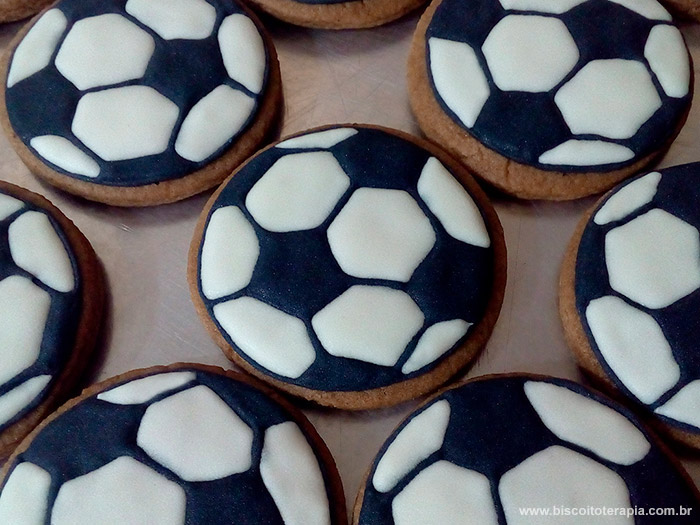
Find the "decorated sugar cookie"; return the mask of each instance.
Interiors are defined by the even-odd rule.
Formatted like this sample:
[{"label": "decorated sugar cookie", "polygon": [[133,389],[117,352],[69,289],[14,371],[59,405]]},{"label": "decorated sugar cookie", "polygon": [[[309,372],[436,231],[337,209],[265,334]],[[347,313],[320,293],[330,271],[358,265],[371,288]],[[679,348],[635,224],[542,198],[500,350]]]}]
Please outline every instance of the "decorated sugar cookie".
[{"label": "decorated sugar cookie", "polygon": [[673,24],[669,13],[654,0],[436,0],[422,18],[414,38],[409,63],[409,88],[413,110],[423,131],[462,160],[476,174],[503,191],[523,198],[571,199],[603,191],[625,177],[635,173],[664,151],[679,131],[691,106],[693,76],[689,55],[681,33]]},{"label": "decorated sugar cookie", "polygon": [[102,279],[94,252],[87,241],[74,225],[43,197],[0,180],[0,458],[6,457],[18,442],[48,414],[71,391],[89,360],[100,326],[103,300]]},{"label": "decorated sugar cookie", "polygon": [[677,439],[695,447],[700,447],[700,363],[697,316],[700,306],[700,215],[697,204],[699,198],[700,164],[696,163],[645,174],[617,187],[604,197],[583,220],[576,231],[563,266],[560,287],[560,308],[568,341],[583,368],[643,408],[651,418]]},{"label": "decorated sugar cookie", "polygon": [[149,205],[179,200],[216,185],[257,148],[271,127],[278,112],[281,87],[275,50],[254,16],[236,2],[221,0],[61,0],[24,30],[6,58],[4,103],[0,105],[3,125],[20,157],[34,173],[63,189],[90,199],[117,205]]},{"label": "decorated sugar cookie", "polygon": [[[696,523],[699,494],[680,464],[626,409],[575,383],[560,379],[519,375],[502,375],[476,379],[449,389],[429,401],[406,419],[384,444],[361,487],[356,503],[353,524],[358,525],[397,525],[468,524],[491,525],[591,524],[630,525],[662,524],[675,525]],[[643,515],[658,508],[675,509],[677,516]],[[546,520],[538,512],[549,512]]]},{"label": "decorated sugar cookie", "polygon": [[191,246],[189,276],[193,301],[204,323],[226,355],[248,371],[286,391],[326,405],[353,409],[385,406],[421,395],[446,381],[474,359],[487,340],[500,309],[505,281],[505,250],[500,224],[490,203],[468,174],[432,145],[398,132],[369,126],[350,125],[317,129],[285,140],[255,156],[222,185],[203,211]]},{"label": "decorated sugar cookie", "polygon": [[174,365],[130,372],[89,388],[79,397],[63,406],[23,442],[7,463],[0,485],[0,522],[9,524],[98,525],[124,524],[209,525],[240,523],[263,523],[273,525],[344,525],[347,521],[341,483],[330,454],[315,430],[302,414],[277,396],[269,397],[248,378],[204,365]]}]

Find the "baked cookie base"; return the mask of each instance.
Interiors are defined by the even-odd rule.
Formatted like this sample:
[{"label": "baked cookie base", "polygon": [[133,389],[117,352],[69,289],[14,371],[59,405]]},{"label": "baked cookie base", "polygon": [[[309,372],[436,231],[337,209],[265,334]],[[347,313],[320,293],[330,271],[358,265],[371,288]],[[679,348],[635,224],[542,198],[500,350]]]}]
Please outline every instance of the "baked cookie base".
[{"label": "baked cookie base", "polygon": [[18,21],[24,19],[37,13],[52,2],[52,0],[5,0],[0,8],[0,23]]}]

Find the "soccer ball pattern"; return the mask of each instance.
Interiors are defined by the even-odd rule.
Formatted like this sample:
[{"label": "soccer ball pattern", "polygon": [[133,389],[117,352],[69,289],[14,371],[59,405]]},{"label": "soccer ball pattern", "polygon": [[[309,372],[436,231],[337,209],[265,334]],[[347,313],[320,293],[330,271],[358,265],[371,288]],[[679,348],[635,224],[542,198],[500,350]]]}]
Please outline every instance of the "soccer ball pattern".
[{"label": "soccer ball pattern", "polygon": [[[448,390],[411,415],[387,440],[369,472],[357,521],[361,525],[412,525],[477,523],[481,525],[542,523],[543,517],[521,514],[521,508],[568,508],[691,507],[697,503],[693,488],[630,413],[580,385],[560,379],[540,379],[521,376],[502,376],[489,379],[478,379]],[[691,523],[694,518],[605,516],[605,521],[612,524]],[[552,516],[546,522],[588,524],[600,519],[590,516]]]},{"label": "soccer ball pattern", "polygon": [[255,367],[280,380],[317,390],[332,391],[364,390],[390,385],[426,372],[461,345],[484,314],[493,286],[494,260],[491,240],[483,216],[473,199],[436,158],[417,146],[381,130],[339,127],[291,138],[255,157],[226,184],[209,210],[199,250],[198,292],[217,328],[239,355]]},{"label": "soccer ball pattern", "polygon": [[700,164],[690,164],[640,176],[620,186],[598,207],[583,233],[577,256],[575,288],[576,306],[592,349],[607,374],[620,389],[666,423],[695,433],[700,432],[700,416],[696,409],[700,394],[700,369],[697,353],[696,313],[700,307],[700,215],[695,204],[700,195],[696,186],[700,180]]},{"label": "soccer ball pattern", "polygon": [[255,24],[236,3],[219,0],[180,0],[169,2],[158,0],[64,0],[41,16],[14,51],[7,76],[6,105],[11,126],[25,145],[54,170],[78,179],[118,186],[141,185],[174,179],[193,172],[220,156],[253,121],[267,81],[267,56],[263,40]]},{"label": "soccer ball pattern", "polygon": [[74,256],[59,224],[42,209],[6,193],[0,193],[0,432],[20,419],[39,404],[68,359],[72,350],[80,313],[81,284]]},{"label": "soccer ball pattern", "polygon": [[76,525],[142,523],[166,525],[252,523],[296,525],[331,525],[330,500],[326,487],[327,474],[308,439],[288,412],[252,386],[220,374],[185,367],[141,376],[84,399],[48,424],[15,460],[0,491],[0,522],[5,523]]},{"label": "soccer ball pattern", "polygon": [[639,2],[628,0],[578,0],[550,2],[546,0],[478,0],[472,1],[442,0],[426,31],[426,51],[430,81],[438,102],[452,119],[485,145],[507,158],[545,170],[582,171],[613,170],[632,163],[659,149],[676,131],[690,105],[690,61],[682,36],[663,7],[654,0]]}]

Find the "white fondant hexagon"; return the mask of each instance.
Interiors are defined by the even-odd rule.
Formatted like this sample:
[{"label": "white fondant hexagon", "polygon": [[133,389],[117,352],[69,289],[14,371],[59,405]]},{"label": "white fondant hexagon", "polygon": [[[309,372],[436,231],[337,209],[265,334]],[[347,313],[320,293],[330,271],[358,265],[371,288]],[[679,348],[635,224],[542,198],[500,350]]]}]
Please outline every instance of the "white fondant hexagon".
[{"label": "white fondant hexagon", "polygon": [[225,18],[221,24],[218,34],[218,40],[225,68],[230,78],[238,82],[253,93],[258,93],[262,90],[266,64],[266,54],[264,42],[256,25],[249,17],[243,14],[234,14]]},{"label": "white fondant hexagon", "polygon": [[609,0],[612,2],[618,4],[647,18],[653,20],[671,21],[672,17],[664,7],[655,0]]},{"label": "white fondant hexagon", "polygon": [[275,232],[286,232],[313,229],[321,225],[327,218],[350,185],[350,180],[334,156],[329,152],[306,152],[281,156],[255,184],[247,195],[245,205],[255,220],[265,229]]},{"label": "white fondant hexagon", "polygon": [[218,304],[214,308],[214,316],[239,350],[264,367],[274,373],[285,377],[298,378],[315,362],[316,354],[305,325],[301,320],[254,298],[242,297]]},{"label": "white fondant hexagon", "polygon": [[617,59],[593,60],[587,64],[555,94],[555,102],[562,114],[566,123],[574,134],[595,134],[614,139],[625,139],[633,137],[644,123],[661,107],[661,100],[648,71],[643,63],[631,60]]},{"label": "white fondant hexagon", "polygon": [[666,94],[671,97],[680,98],[688,94],[690,86],[690,63],[686,46],[680,31],[674,26],[662,24],[652,28],[645,46],[644,55]]},{"label": "white fondant hexagon", "polygon": [[611,288],[648,308],[663,308],[682,298],[700,287],[700,234],[695,227],[661,209],[654,209],[608,232],[605,239],[605,256]]},{"label": "white fondant hexagon", "polygon": [[175,151],[185,159],[195,162],[201,162],[209,157],[226,144],[241,131],[251,116],[255,107],[255,100],[241,91],[222,84],[216,88],[197,102],[184,119],[175,143]]},{"label": "white fondant hexagon", "polygon": [[182,525],[185,521],[186,496],[183,489],[176,483],[167,479],[145,465],[130,457],[122,456],[92,472],[66,482],[60,488],[53,507],[51,517],[51,525],[118,525],[142,523],[152,525]]},{"label": "white fondant hexagon", "polygon": [[486,476],[475,471],[463,468],[443,460],[435,463],[421,471],[393,500],[392,505],[393,520],[396,525],[433,525],[437,524],[468,525],[477,523],[481,525],[498,525],[498,519],[491,493],[490,483]]},{"label": "white fondant hexagon", "polygon": [[132,405],[144,403],[159,395],[184,386],[188,383],[196,378],[195,373],[190,371],[176,372],[162,373],[130,381],[121,385],[98,394],[97,398],[114,404],[125,405]]},{"label": "white fondant hexagon", "polygon": [[155,42],[148,33],[126,18],[118,14],[110,13],[79,20],[73,25],[56,55],[55,64],[60,73],[81,90],[118,83],[140,78],[144,75],[155,48]]},{"label": "white fondant hexagon", "polygon": [[318,312],[312,319],[312,325],[323,346],[331,355],[359,360],[384,366],[394,366],[408,344],[425,322],[423,313],[409,295],[402,291],[380,286],[354,285]]},{"label": "white fondant hexagon", "polygon": [[413,198],[405,191],[399,190],[368,188],[359,188],[353,194],[329,227],[327,233],[329,243],[334,256],[345,273],[356,277],[385,279],[408,282],[416,269],[432,249],[436,239],[436,234],[430,222]]},{"label": "white fondant hexagon", "polygon": [[178,119],[179,107],[152,87],[136,85],[91,92],[83,96],[78,103],[72,125],[72,131],[86,146],[104,160],[109,161],[126,160],[161,153],[167,149],[173,129]]},{"label": "white fondant hexagon", "polygon": [[11,254],[14,261],[18,266],[36,277],[48,286],[60,292],[68,292],[74,289],[75,283],[74,273],[70,258],[62,241],[54,228],[47,215],[36,211],[27,211],[14,220],[9,228],[8,235]]},{"label": "white fondant hexagon", "polygon": [[429,327],[420,338],[412,354],[402,367],[402,373],[408,374],[418,370],[429,364],[434,362],[447,352],[465,335],[472,324],[460,319],[455,320],[440,322]]},{"label": "white fondant hexagon", "polygon": [[0,369],[0,384],[4,384],[15,376],[35,363],[39,355],[51,302],[49,294],[24,277],[16,276],[11,276],[0,281],[0,361],[2,365]]},{"label": "white fondant hexagon", "polygon": [[4,220],[11,215],[20,210],[24,206],[23,202],[15,198],[5,194],[0,193],[0,220]]},{"label": "white fondant hexagon", "polygon": [[[591,506],[598,508],[630,508],[629,491],[624,481],[619,475],[602,464],[575,451],[559,446],[551,446],[527,459],[503,475],[499,483],[499,492],[507,523],[511,525],[542,525],[542,516],[533,514],[528,515],[521,511],[525,508],[581,508]],[[581,514],[574,516],[549,516],[546,522],[558,525],[591,525],[591,516]],[[634,516],[606,516],[606,522],[615,525],[633,525]]]},{"label": "white fondant hexagon", "polygon": [[431,455],[442,447],[449,422],[451,409],[448,401],[444,399],[433,404],[416,416],[412,418],[391,443],[379,460],[372,481],[373,485],[377,491],[385,493],[390,491],[412,470]]},{"label": "white fondant hexagon", "polygon": [[217,299],[234,293],[246,287],[250,282],[260,253],[259,242],[255,231],[239,208],[235,206],[228,206],[214,210],[210,218],[204,234],[204,239],[201,252],[200,273],[202,290],[205,296],[210,299]]},{"label": "white fondant hexagon", "polygon": [[143,417],[138,430],[137,443],[153,459],[171,470],[186,481],[208,481],[247,471],[251,466],[253,431],[218,395],[206,386],[200,385],[165,398],[149,406]]},{"label": "white fondant hexagon", "polygon": [[696,380],[691,382],[682,388],[672,397],[662,405],[655,410],[655,413],[695,427],[700,429],[700,380]]},{"label": "white fondant hexagon", "polygon": [[631,149],[618,144],[597,140],[586,140],[570,139],[543,153],[538,160],[542,164],[548,165],[577,166],[593,166],[618,163],[624,162],[633,158],[635,154]]},{"label": "white fondant hexagon", "polygon": [[445,103],[468,129],[473,127],[490,93],[488,81],[473,49],[466,43],[431,37],[429,43],[430,70],[436,90]]},{"label": "white fondant hexagon", "polygon": [[43,14],[18,45],[13,55],[7,79],[7,87],[10,88],[19,82],[31,76],[44,68],[49,64],[54,51],[67,25],[66,16],[58,9],[52,9]]},{"label": "white fondant hexagon", "polygon": [[9,421],[39,396],[51,380],[51,375],[41,375],[29,379],[0,397],[0,425]]},{"label": "white fondant hexagon", "polygon": [[553,88],[562,81],[578,62],[579,54],[575,41],[562,21],[556,18],[533,15],[508,15],[496,24],[484,42],[482,49],[495,84],[504,91],[544,92]]},{"label": "white fondant hexagon", "polygon": [[658,185],[662,177],[659,172],[652,172],[628,184],[613,194],[597,212],[594,217],[595,224],[604,225],[624,218],[638,209],[652,201],[657,191]]},{"label": "white fondant hexagon", "polygon": [[0,523],[16,525],[44,525],[48,508],[49,494],[51,483],[51,475],[43,469],[29,462],[24,462],[17,465],[12,471],[0,494]]},{"label": "white fondant hexagon", "polygon": [[33,137],[30,141],[31,147],[35,149],[39,155],[49,162],[71,173],[85,176],[93,178],[98,176],[100,172],[100,167],[97,162],[64,137],[51,135]]},{"label": "white fondant hexagon", "polygon": [[560,439],[590,450],[602,458],[621,465],[631,465],[640,461],[647,455],[650,449],[650,444],[640,430],[626,417],[609,407],[564,387],[545,382],[529,381],[523,387],[530,402],[547,428]]},{"label": "white fondant hexagon", "polygon": [[260,474],[281,515],[285,525],[331,525],[330,508],[325,483],[315,454],[304,435],[294,421],[289,421],[268,428],[265,433],[260,462]]},{"label": "white fondant hexagon", "polygon": [[589,0],[559,0],[555,1],[549,0],[499,0],[504,9],[520,11],[534,11],[546,13],[561,14]]},{"label": "white fondant hexagon", "polygon": [[309,133],[280,142],[276,147],[284,149],[328,149],[357,134],[359,130],[351,128],[337,128],[313,133]]},{"label": "white fondant hexagon", "polygon": [[212,33],[216,20],[217,13],[215,8],[204,0],[170,0],[166,3],[158,0],[128,0],[126,7],[126,12],[133,16],[142,23],[150,28],[163,38],[167,40],[176,39],[186,39],[193,40],[206,38]]}]

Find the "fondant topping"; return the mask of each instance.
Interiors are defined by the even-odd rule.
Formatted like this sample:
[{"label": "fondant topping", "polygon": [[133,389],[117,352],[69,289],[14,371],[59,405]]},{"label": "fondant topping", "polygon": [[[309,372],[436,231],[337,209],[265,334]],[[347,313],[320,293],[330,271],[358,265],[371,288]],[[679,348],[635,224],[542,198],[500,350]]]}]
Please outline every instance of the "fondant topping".
[{"label": "fondant topping", "polygon": [[207,38],[213,31],[217,15],[216,9],[205,0],[174,0],[164,3],[159,0],[128,0],[125,8],[128,13],[153,30],[160,36],[166,40],[179,39],[197,40]]},{"label": "fondant topping", "polygon": [[32,138],[30,142],[31,147],[40,155],[48,161],[68,171],[91,178],[97,177],[100,172],[100,168],[99,164],[83,151],[68,140],[63,137],[52,135],[45,135]]},{"label": "fondant topping", "polygon": [[47,504],[48,496],[51,484],[51,477],[49,473],[34,464],[27,462],[22,462],[15,468],[5,484],[0,497],[0,522],[16,525],[42,525],[46,522]]},{"label": "fondant topping", "polygon": [[141,404],[150,400],[159,395],[179,388],[194,380],[197,376],[192,372],[180,372],[164,373],[135,380],[98,394],[97,399],[120,405],[126,405]]},{"label": "fondant topping", "polygon": [[18,414],[35,400],[44,390],[49,383],[51,379],[50,375],[35,376],[1,396],[0,397],[0,425],[4,424],[11,420]]},{"label": "fondant topping", "polygon": [[661,174],[657,172],[652,172],[628,184],[611,196],[601,208],[595,213],[594,222],[599,225],[603,225],[623,219],[641,207],[651,202],[656,194],[659,183],[661,179]]}]

